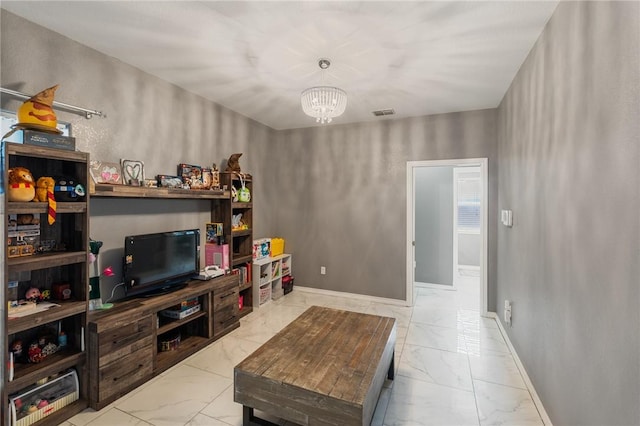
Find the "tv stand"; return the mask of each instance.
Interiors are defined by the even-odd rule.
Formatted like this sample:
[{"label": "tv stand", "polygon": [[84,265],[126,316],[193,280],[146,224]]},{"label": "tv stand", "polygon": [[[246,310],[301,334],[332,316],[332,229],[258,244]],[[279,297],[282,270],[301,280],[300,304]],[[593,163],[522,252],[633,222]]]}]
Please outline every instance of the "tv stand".
[{"label": "tv stand", "polygon": [[[92,312],[89,317],[89,405],[96,410],[100,409],[226,334],[239,327],[238,284],[238,275],[226,275],[206,281],[189,281],[184,287],[168,293],[146,298],[134,298],[115,303],[113,309]],[[159,313],[195,297],[201,309],[181,319],[167,318]],[[178,346],[169,344],[179,335],[181,340]]]}]

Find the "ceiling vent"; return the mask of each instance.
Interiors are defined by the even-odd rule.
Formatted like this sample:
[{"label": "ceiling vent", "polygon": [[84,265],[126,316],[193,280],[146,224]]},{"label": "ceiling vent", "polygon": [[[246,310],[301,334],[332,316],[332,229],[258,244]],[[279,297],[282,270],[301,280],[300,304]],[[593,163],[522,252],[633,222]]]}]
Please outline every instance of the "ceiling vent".
[{"label": "ceiling vent", "polygon": [[392,109],[385,109],[381,110],[377,110],[372,112],[373,115],[376,116],[383,116],[394,115],[395,113],[396,112]]}]

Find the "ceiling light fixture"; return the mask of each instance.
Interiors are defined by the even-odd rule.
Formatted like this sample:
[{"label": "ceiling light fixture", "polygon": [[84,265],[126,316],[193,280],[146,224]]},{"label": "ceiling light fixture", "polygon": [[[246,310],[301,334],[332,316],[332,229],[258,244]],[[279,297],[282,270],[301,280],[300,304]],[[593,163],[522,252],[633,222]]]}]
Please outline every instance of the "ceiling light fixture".
[{"label": "ceiling light fixture", "polygon": [[[347,95],[345,91],[336,87],[324,86],[316,86],[304,90],[301,95],[301,103],[304,113],[312,117],[316,118],[316,122],[321,124],[330,123],[334,117],[337,117],[344,113],[347,102]],[[329,68],[331,62],[327,59],[319,59],[318,64],[322,71],[324,81],[324,71]]]}]

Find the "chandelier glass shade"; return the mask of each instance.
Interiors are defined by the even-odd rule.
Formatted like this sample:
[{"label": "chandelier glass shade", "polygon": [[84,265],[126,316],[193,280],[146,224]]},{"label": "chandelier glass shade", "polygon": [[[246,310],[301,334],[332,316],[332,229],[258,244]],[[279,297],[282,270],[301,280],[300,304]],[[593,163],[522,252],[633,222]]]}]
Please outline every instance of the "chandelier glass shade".
[{"label": "chandelier glass shade", "polygon": [[[344,113],[347,102],[347,95],[345,91],[336,87],[324,86],[316,86],[304,90],[301,95],[301,103],[304,113],[309,116],[316,118],[316,122],[321,124],[330,123],[334,117],[337,117]],[[330,65],[329,59],[320,59],[318,65],[324,72]]]},{"label": "chandelier glass shade", "polygon": [[335,87],[320,86],[316,87],[312,87],[303,91],[301,97],[301,102],[303,110],[307,115],[316,118],[316,122],[321,123],[330,123],[333,117],[337,117],[344,113],[347,102],[347,96],[345,91]]}]

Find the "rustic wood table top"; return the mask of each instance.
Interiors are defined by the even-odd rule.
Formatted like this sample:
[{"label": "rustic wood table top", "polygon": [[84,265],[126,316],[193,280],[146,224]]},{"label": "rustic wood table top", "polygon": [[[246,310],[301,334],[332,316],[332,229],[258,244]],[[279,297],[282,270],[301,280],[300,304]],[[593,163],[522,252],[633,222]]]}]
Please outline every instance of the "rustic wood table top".
[{"label": "rustic wood table top", "polygon": [[[323,307],[313,306],[235,367],[235,400],[254,408],[265,409],[258,400],[263,401],[267,400],[282,413],[296,399],[296,404],[308,396],[311,405],[324,405],[330,410],[334,402],[348,409],[371,411],[371,399],[374,408],[389,365],[393,363],[396,329],[394,318],[359,313]],[[249,379],[245,384],[253,386],[244,386],[243,378]],[[343,409],[336,406],[334,412]],[[299,422],[300,418],[290,419]],[[391,369],[388,376],[393,377]]]}]

